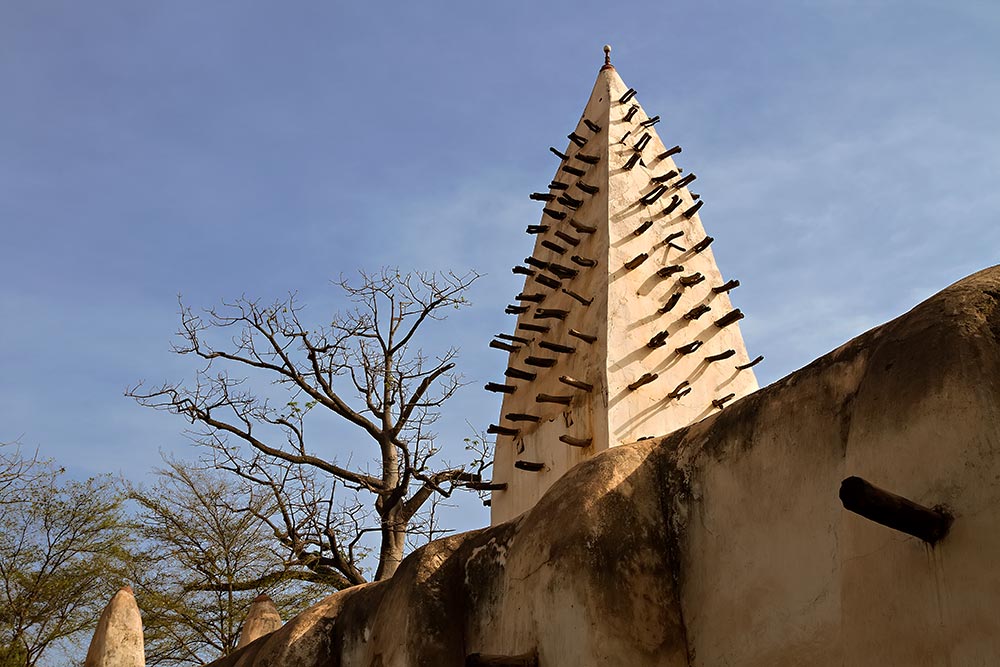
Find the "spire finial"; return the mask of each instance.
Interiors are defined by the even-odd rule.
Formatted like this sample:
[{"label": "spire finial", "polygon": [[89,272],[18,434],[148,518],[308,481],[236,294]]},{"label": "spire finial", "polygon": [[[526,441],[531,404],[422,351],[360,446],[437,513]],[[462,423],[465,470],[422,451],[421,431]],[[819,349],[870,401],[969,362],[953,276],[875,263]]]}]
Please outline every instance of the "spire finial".
[{"label": "spire finial", "polygon": [[610,59],[611,45],[605,44],[603,48],[605,55],[605,59],[604,68],[610,68],[612,67]]}]

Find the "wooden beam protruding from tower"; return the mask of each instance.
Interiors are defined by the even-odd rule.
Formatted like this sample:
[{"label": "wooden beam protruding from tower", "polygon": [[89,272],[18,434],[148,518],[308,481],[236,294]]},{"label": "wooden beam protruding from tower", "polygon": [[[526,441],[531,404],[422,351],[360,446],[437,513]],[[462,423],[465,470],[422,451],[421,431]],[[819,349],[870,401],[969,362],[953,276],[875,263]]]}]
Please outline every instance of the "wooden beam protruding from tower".
[{"label": "wooden beam protruding from tower", "polygon": [[538,375],[533,372],[527,371],[513,367],[508,367],[504,373],[505,376],[513,379],[517,379],[529,381],[534,381]]},{"label": "wooden beam protruding from tower", "polygon": [[646,347],[654,349],[664,346],[669,335],[669,331],[665,330],[656,334],[648,341]]},{"label": "wooden beam protruding from tower", "polygon": [[499,341],[495,340],[491,340],[489,344],[490,348],[498,349],[512,353],[517,351],[521,349],[520,346],[512,345]]},{"label": "wooden beam protruding from tower", "polygon": [[714,238],[710,236],[706,236],[706,237],[697,243],[691,248],[694,253],[699,253],[703,251],[709,247],[714,240]]},{"label": "wooden beam protruding from tower", "polygon": [[544,274],[538,274],[532,277],[535,281],[544,286],[554,289],[561,287],[561,282],[554,278],[547,276]]},{"label": "wooden beam protruding from tower", "polygon": [[639,266],[648,259],[648,253],[641,253],[635,257],[624,264],[624,267],[628,270],[633,270]]},{"label": "wooden beam protruding from tower", "polygon": [[559,278],[562,279],[569,279],[574,278],[579,274],[579,270],[574,268],[565,266],[554,262],[549,264],[548,270]]},{"label": "wooden beam protruding from tower", "polygon": [[654,203],[668,190],[667,186],[661,184],[649,193],[641,198],[640,202],[644,205],[648,206]]},{"label": "wooden beam protruding from tower", "polygon": [[585,306],[589,306],[593,301],[593,297],[589,298],[589,299],[580,295],[573,291],[563,288],[562,292],[568,295],[572,298],[580,303]]},{"label": "wooden beam protruding from tower", "polygon": [[705,359],[706,362],[711,363],[727,359],[735,356],[736,352],[734,349],[729,349],[725,351],[714,355],[706,356]]},{"label": "wooden beam protruding from tower", "polygon": [[542,246],[560,255],[565,254],[566,248],[548,240],[543,240],[541,243]]},{"label": "wooden beam protruding from tower", "polygon": [[705,280],[704,275],[699,272],[680,277],[678,281],[682,286],[686,287],[690,287],[696,285]]},{"label": "wooden beam protruding from tower", "polygon": [[712,405],[717,408],[722,409],[726,403],[735,398],[735,393],[730,393],[723,397],[716,399],[712,401]]},{"label": "wooden beam protruding from tower", "polygon": [[641,387],[654,381],[658,378],[658,374],[654,373],[649,373],[647,372],[626,387],[631,391],[633,391]]},{"label": "wooden beam protruding from tower", "polygon": [[689,381],[685,380],[678,384],[674,389],[674,390],[667,394],[667,398],[674,399],[679,399],[691,392],[693,389],[690,385]]},{"label": "wooden beam protruding from tower", "polygon": [[670,202],[664,209],[662,213],[664,216],[669,215],[682,203],[682,199],[677,195],[673,195]]},{"label": "wooden beam protruding from tower", "polygon": [[569,386],[589,392],[593,390],[593,384],[580,380],[579,380],[567,375],[564,375],[559,378],[560,382]]},{"label": "wooden beam protruding from tower", "polygon": [[561,230],[557,230],[555,233],[556,237],[562,240],[571,246],[575,247],[578,246],[581,241],[581,239],[574,237],[567,233]]},{"label": "wooden beam protruding from tower", "polygon": [[[683,253],[685,250],[684,248],[674,243],[673,241],[684,236],[684,231],[677,231],[665,237],[662,243],[667,246],[675,249]],[[676,198],[676,194],[674,197]]]},{"label": "wooden beam protruding from tower", "polygon": [[642,235],[646,231],[652,226],[653,222],[652,220],[647,220],[638,227],[633,231],[633,235],[636,236]]},{"label": "wooden beam protruding from tower", "polygon": [[567,435],[561,435],[558,440],[573,447],[584,448],[589,447],[592,443],[592,438],[578,438]]},{"label": "wooden beam protruding from tower", "polygon": [[703,315],[711,310],[710,306],[703,304],[699,304],[683,315],[683,319],[691,321],[699,319]]},{"label": "wooden beam protruding from tower", "polygon": [[719,328],[723,328],[738,321],[744,317],[744,314],[737,308],[720,318],[714,322],[715,326]]},{"label": "wooden beam protruding from tower", "polygon": [[673,178],[679,175],[679,172],[676,170],[671,170],[666,173],[660,176],[653,177],[651,180],[657,183],[666,183]]},{"label": "wooden beam protruding from tower", "polygon": [[583,204],[583,199],[577,199],[564,192],[558,197],[556,201],[565,206],[569,206],[571,208],[580,208]]},{"label": "wooden beam protruding from tower", "polygon": [[676,305],[682,296],[681,292],[675,292],[670,296],[664,304],[659,310],[660,313],[666,313],[671,311]]},{"label": "wooden beam protruding from tower", "polygon": [[530,343],[532,340],[514,335],[502,333],[499,333],[494,336],[501,339],[519,343],[526,344]]},{"label": "wooden beam protruding from tower", "polygon": [[533,319],[553,319],[564,320],[568,315],[570,311],[563,309],[552,309],[538,308],[533,315]]},{"label": "wooden beam protruding from tower", "polygon": [[950,512],[941,506],[929,508],[875,486],[860,477],[854,476],[842,480],[839,496],[844,508],[872,521],[918,538],[932,545],[944,538],[948,533],[954,520]]},{"label": "wooden beam protruding from tower", "polygon": [[686,176],[672,185],[672,187],[678,189],[682,188],[686,186],[698,178],[695,173],[691,173]]},{"label": "wooden beam protruding from tower", "polygon": [[536,395],[536,402],[541,403],[552,403],[564,405],[570,405],[573,397],[570,395],[553,395],[540,393]]},{"label": "wooden beam protruding from tower", "polygon": [[548,341],[539,341],[539,347],[555,352],[565,354],[571,354],[576,352],[576,348],[574,347]]},{"label": "wooden beam protruding from tower", "polygon": [[685,345],[681,346],[676,349],[676,352],[681,355],[685,355],[690,354],[694,352],[703,345],[703,341],[699,340],[695,340]]},{"label": "wooden beam protruding from tower", "polygon": [[677,273],[683,272],[685,270],[683,265],[668,265],[657,270],[657,275],[661,278],[668,278],[673,275]]},{"label": "wooden beam protruding from tower", "polygon": [[508,487],[508,483],[488,482],[473,482],[466,484],[467,488],[478,491],[506,491]]},{"label": "wooden beam protruding from tower", "polygon": [[759,355],[758,357],[746,364],[735,366],[736,370],[743,370],[751,368],[759,363],[764,360],[764,355]]},{"label": "wooden beam protruding from tower", "polygon": [[698,200],[693,206],[684,211],[683,216],[689,219],[704,205],[704,200]]},{"label": "wooden beam protruding from tower", "polygon": [[725,293],[730,291],[740,286],[740,281],[736,279],[733,279],[720,286],[712,287],[712,292],[717,294],[721,293]]},{"label": "wooden beam protruding from tower", "polygon": [[682,152],[682,148],[678,145],[676,145],[662,153],[657,158],[661,160]]}]

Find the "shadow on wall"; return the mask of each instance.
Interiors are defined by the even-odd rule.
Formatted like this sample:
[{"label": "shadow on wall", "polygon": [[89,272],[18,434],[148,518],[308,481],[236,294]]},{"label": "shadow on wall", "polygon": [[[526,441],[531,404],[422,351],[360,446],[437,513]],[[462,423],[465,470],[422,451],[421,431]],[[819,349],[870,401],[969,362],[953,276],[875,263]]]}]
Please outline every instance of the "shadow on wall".
[{"label": "shadow on wall", "polygon": [[1000,532],[1000,397],[1000,269],[993,268],[963,280],[891,322],[854,339],[801,370],[668,437],[614,448],[578,465],[551,487],[535,508],[508,523],[435,541],[410,555],[392,579],[339,592],[214,666],[312,665],[608,665],[883,665],[996,664],[1000,658],[1000,570]]}]

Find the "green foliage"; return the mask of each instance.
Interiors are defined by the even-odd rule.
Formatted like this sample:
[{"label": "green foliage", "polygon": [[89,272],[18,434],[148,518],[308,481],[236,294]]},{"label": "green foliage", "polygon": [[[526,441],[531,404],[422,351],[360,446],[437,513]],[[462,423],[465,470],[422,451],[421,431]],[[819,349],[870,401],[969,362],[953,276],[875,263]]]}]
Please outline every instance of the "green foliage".
[{"label": "green foliage", "polygon": [[143,611],[147,665],[200,665],[232,652],[237,645],[242,623],[254,598],[264,591],[272,598],[283,618],[289,618],[323,594],[310,584],[295,580],[296,575],[273,549],[273,539],[256,514],[272,511],[263,500],[254,496],[241,484],[213,469],[167,458],[165,467],[156,471],[156,483],[149,489],[131,487],[130,495],[139,505],[137,533],[143,548],[143,559],[137,562],[136,590]]},{"label": "green foliage", "polygon": [[129,562],[130,532],[123,516],[123,498],[110,477],[97,477],[81,482],[63,480],[63,471],[50,463],[27,459],[8,446],[0,457],[0,665],[36,666],[47,651],[60,643],[85,641],[106,602],[122,582]]}]

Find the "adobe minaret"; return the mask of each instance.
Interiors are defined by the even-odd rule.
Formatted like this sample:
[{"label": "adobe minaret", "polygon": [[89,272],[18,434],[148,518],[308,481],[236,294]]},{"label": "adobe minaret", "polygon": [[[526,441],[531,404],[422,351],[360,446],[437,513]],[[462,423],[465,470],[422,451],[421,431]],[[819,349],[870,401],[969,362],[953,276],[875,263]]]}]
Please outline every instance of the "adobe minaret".
[{"label": "adobe minaret", "polygon": [[278,610],[269,596],[262,593],[255,598],[248,612],[240,633],[237,648],[241,648],[257,639],[281,628],[283,624]]},{"label": "adobe minaret", "polygon": [[492,490],[492,523],[505,521],[532,507],[549,486],[575,464],[603,450],[647,436],[663,435],[699,420],[758,388],[749,358],[737,323],[744,315],[730,304],[729,292],[740,283],[722,278],[699,216],[703,201],[689,189],[696,177],[676,164],[681,147],[663,145],[654,127],[660,116],[648,116],[610,63],[610,47],[605,46],[605,60],[589,100],[564,152],[550,148],[562,161],[547,191],[530,195],[544,205],[541,222],[526,229],[537,238],[532,255],[512,271],[526,276],[523,289],[506,311],[518,316],[514,334],[499,334],[490,345],[510,353],[504,382],[488,383],[487,390],[504,393],[500,419],[488,429],[497,436],[492,482],[481,486]]},{"label": "adobe minaret", "polygon": [[100,616],[85,659],[84,667],[145,667],[144,640],[141,616],[131,586],[124,586],[113,596]]}]

